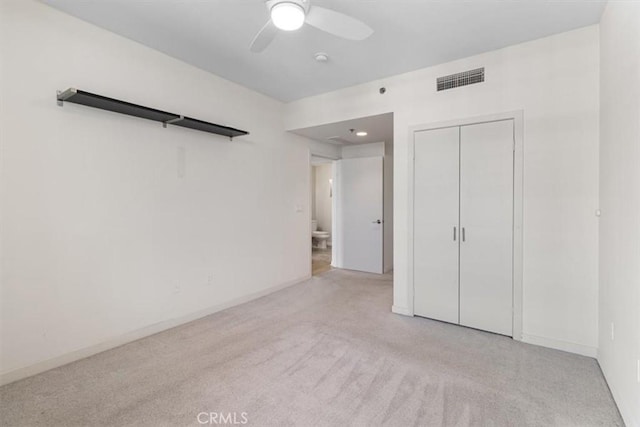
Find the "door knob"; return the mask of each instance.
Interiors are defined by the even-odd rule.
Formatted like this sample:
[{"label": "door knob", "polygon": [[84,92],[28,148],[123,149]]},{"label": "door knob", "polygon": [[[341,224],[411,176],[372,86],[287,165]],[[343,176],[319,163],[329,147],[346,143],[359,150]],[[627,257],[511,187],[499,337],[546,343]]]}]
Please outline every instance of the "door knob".
[{"label": "door knob", "polygon": [[379,219],[377,220],[372,221],[372,223],[376,224],[380,224],[383,222]]}]

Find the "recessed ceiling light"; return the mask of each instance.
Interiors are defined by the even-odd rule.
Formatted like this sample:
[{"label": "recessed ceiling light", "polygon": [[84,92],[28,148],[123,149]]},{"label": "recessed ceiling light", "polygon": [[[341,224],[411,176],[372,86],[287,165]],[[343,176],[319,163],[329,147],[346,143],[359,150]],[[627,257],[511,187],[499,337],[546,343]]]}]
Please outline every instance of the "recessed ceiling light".
[{"label": "recessed ceiling light", "polygon": [[356,136],[363,137],[368,135],[368,133],[364,131],[358,131],[357,133],[356,131]]}]

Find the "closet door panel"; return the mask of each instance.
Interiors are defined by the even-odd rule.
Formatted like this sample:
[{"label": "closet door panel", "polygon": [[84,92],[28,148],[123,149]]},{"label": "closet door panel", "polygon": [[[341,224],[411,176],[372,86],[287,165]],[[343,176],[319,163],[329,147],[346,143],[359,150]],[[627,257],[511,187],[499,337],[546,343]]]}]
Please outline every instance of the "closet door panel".
[{"label": "closet door panel", "polygon": [[505,335],[512,336],[513,246],[513,120],[461,126],[460,145],[460,223],[463,233],[460,245],[460,324]]},{"label": "closet door panel", "polygon": [[454,127],[418,132],[414,134],[414,277],[414,314],[453,323],[458,323],[458,246],[460,230],[458,224],[459,201],[458,197],[459,185],[459,127]]}]

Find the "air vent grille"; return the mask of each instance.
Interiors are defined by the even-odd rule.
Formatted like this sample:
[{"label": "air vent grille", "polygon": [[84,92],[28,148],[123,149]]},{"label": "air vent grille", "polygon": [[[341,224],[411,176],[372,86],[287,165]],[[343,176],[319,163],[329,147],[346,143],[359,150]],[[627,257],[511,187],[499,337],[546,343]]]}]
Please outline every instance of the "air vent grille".
[{"label": "air vent grille", "polygon": [[437,91],[446,90],[462,86],[483,82],[485,73],[484,67],[477,69],[466,71],[437,78]]}]

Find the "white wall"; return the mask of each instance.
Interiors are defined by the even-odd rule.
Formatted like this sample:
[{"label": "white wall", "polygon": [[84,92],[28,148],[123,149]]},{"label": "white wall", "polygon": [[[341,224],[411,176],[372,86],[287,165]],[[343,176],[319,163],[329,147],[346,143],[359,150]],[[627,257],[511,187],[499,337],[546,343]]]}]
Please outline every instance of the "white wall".
[{"label": "white wall", "polygon": [[[1,360],[2,381],[8,381],[140,336],[309,276],[309,162],[307,141],[282,129],[282,104],[31,0],[9,0],[0,2],[0,55],[2,59],[0,89],[1,182]],[[251,135],[233,140],[177,127],[164,128],[158,123],[76,105],[55,106],[55,90],[74,87],[251,131]],[[186,151],[186,176],[177,176],[178,147]]]},{"label": "white wall", "polygon": [[385,155],[385,151],[384,142],[380,142],[376,143],[372,143],[353,145],[345,145],[341,147],[341,157],[344,158],[374,157],[382,157]]},{"label": "white wall", "polygon": [[[628,426],[640,426],[640,3],[608,2],[600,24],[601,92],[600,127],[600,206],[602,213],[600,219],[600,343],[597,357],[623,417]],[[614,337],[610,330],[614,324]]]},{"label": "white wall", "polygon": [[[408,144],[409,126],[524,109],[524,288],[523,327],[526,340],[594,356],[597,348],[598,272],[598,223],[594,213],[598,205],[598,114],[599,90],[598,25],[584,28],[456,61],[300,100],[286,105],[285,128],[295,129],[394,111],[394,308],[400,312],[411,312],[407,264]],[[484,83],[439,93],[435,91],[436,77],[482,66],[486,67],[486,79]],[[378,89],[382,85],[388,90],[381,96]]]},{"label": "white wall", "polygon": [[317,219],[316,208],[316,166],[312,164],[311,173],[311,196],[310,194],[311,200],[311,218],[312,220]]},{"label": "white wall", "polygon": [[337,145],[319,141],[310,139],[306,140],[311,154],[324,158],[331,159],[339,159],[341,156],[341,147]]},{"label": "white wall", "polygon": [[[332,197],[330,197],[330,184],[329,180],[333,178],[333,164],[330,163],[314,166],[315,176],[315,215],[318,222],[318,230],[332,232]],[[326,242],[330,244],[331,238]]]},{"label": "white wall", "polygon": [[384,204],[383,213],[384,217],[383,238],[384,242],[383,261],[383,268],[384,272],[388,272],[393,269],[393,246],[394,242],[393,237],[393,153],[393,145],[392,141],[385,141],[384,146],[384,161],[383,165],[384,171],[384,181],[383,185],[384,199]]}]

